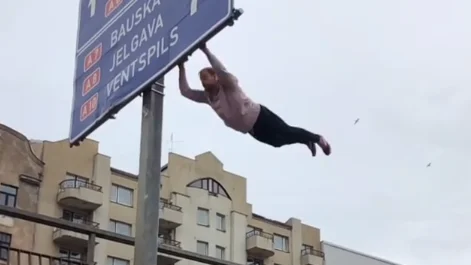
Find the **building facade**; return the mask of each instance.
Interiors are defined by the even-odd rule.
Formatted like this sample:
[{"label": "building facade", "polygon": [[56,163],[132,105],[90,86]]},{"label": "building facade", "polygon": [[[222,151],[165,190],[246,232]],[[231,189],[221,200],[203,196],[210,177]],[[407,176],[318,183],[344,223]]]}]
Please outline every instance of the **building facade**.
[{"label": "building facade", "polygon": [[[242,264],[271,265],[323,265],[324,261],[321,246],[319,229],[302,223],[300,219],[292,218],[285,222],[271,220],[252,212],[252,205],[247,202],[247,184],[245,178],[224,170],[223,163],[209,151],[190,159],[170,152],[167,165],[162,168],[161,200],[155,204],[160,208],[159,243]],[[78,147],[70,148],[67,140],[54,142],[44,141],[29,141],[26,137],[10,128],[0,124],[0,203],[14,207],[101,228],[125,235],[134,236],[137,195],[137,176],[110,166],[111,158],[98,152],[99,142],[87,139]],[[0,244],[77,262],[86,261],[88,236],[73,232],[0,216]],[[107,265],[133,265],[133,247],[97,238],[94,254],[95,263]],[[187,260],[159,253],[159,264],[166,265],[193,263]],[[0,251],[0,261],[6,259],[8,255]]]},{"label": "building facade", "polygon": [[325,265],[400,265],[400,264],[376,257],[354,250],[338,245],[329,242],[321,241],[321,248],[325,256]]}]

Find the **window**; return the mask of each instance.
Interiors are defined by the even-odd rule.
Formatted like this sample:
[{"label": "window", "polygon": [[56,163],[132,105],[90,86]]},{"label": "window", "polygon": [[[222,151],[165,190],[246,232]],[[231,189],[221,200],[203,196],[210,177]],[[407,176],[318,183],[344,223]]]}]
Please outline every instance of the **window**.
[{"label": "window", "polygon": [[67,249],[60,249],[59,251],[60,265],[80,265],[84,263],[85,257],[81,253]]},{"label": "window", "polygon": [[245,264],[250,265],[263,265],[264,263],[264,261],[260,259],[255,259],[249,258],[248,260],[247,258],[247,263]]},{"label": "window", "polygon": [[133,207],[133,190],[131,189],[116,185],[113,184],[111,189],[110,200],[113,202],[124,205]]},{"label": "window", "polygon": [[208,255],[208,243],[206,242],[201,241],[197,241],[197,253],[204,255]]},{"label": "window", "polygon": [[277,250],[279,250],[287,252],[289,251],[289,241],[287,237],[278,235],[274,235],[274,248]]},{"label": "window", "polygon": [[129,265],[131,261],[127,260],[122,259],[109,256],[108,255],[107,261],[107,265]]},{"label": "window", "polygon": [[207,209],[199,208],[198,207],[197,214],[197,224],[200,225],[205,226],[209,226],[209,211]]},{"label": "window", "polygon": [[9,257],[9,248],[11,245],[11,235],[6,233],[1,233],[0,231],[0,260],[5,261],[7,261]]},{"label": "window", "polygon": [[2,183],[0,186],[0,204],[3,205],[12,207],[16,207],[16,203],[17,197],[18,188],[10,185],[4,184]]},{"label": "window", "polygon": [[216,220],[217,230],[224,231],[226,231],[226,223],[225,216],[221,214],[217,213],[216,216]]},{"label": "window", "polygon": [[76,223],[83,224],[88,224],[92,223],[89,217],[85,215],[74,212],[67,210],[63,210],[62,217],[62,219]]},{"label": "window", "polygon": [[216,246],[216,258],[220,259],[225,260],[225,248],[218,246]]},{"label": "window", "polygon": [[222,185],[215,180],[211,178],[203,178],[205,179],[201,179],[194,181],[187,185],[189,187],[202,189],[207,190],[212,194],[216,195],[220,195],[228,198],[231,199],[227,192]]},{"label": "window", "polygon": [[109,231],[117,233],[122,235],[131,236],[132,227],[131,224],[126,223],[113,220],[110,220],[109,225]]}]

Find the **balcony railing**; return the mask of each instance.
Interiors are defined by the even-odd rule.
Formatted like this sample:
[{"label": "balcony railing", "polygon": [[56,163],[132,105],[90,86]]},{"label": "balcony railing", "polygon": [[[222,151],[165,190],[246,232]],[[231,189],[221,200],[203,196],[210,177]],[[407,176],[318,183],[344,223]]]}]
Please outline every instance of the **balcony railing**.
[{"label": "balcony railing", "polygon": [[162,237],[163,236],[159,236],[158,241],[159,244],[163,244],[179,248],[181,247],[181,242],[171,239]]},{"label": "balcony railing", "polygon": [[262,231],[257,230],[253,230],[246,233],[246,238],[249,238],[253,236],[258,236],[269,239],[269,240],[273,240],[273,235]]},{"label": "balcony railing", "polygon": [[178,206],[161,199],[160,202],[160,209],[166,208],[177,211],[181,212],[182,211],[182,207]]},{"label": "balcony railing", "polygon": [[92,226],[97,228],[99,227],[99,223],[95,222],[92,221],[84,218],[66,218],[62,217],[61,219],[71,222],[79,224],[82,224]]},{"label": "balcony railing", "polygon": [[85,188],[93,190],[100,192],[102,192],[102,187],[88,181],[76,179],[68,179],[59,183],[59,188],[61,191],[66,189],[75,188],[75,189],[80,188]]},{"label": "balcony railing", "polygon": [[88,265],[86,261],[84,261],[77,259],[66,258],[60,257],[56,257],[29,251],[10,247],[5,245],[0,245],[0,264],[19,265],[34,265],[38,264],[55,265]]},{"label": "balcony railing", "polygon": [[301,254],[302,256],[307,255],[313,255],[319,257],[324,258],[325,255],[324,252],[320,251],[321,250],[316,250],[312,248],[306,248],[302,250],[301,249]]},{"label": "balcony railing", "polygon": [[[65,258],[61,257],[52,265],[84,265],[88,263],[86,261],[74,258]],[[96,265],[96,262],[95,263]]]}]

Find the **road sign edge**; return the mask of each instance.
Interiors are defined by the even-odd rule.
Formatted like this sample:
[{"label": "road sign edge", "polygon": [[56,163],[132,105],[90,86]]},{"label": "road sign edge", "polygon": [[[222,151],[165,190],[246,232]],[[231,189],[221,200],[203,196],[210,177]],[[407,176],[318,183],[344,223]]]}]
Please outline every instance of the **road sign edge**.
[{"label": "road sign edge", "polygon": [[[77,75],[77,68],[78,62],[77,64],[77,60],[75,57],[74,70],[73,89],[72,97],[71,112],[70,117],[71,115],[70,122],[69,135],[69,139],[72,139],[72,131],[73,123],[74,107],[76,88],[76,80],[75,82]],[[82,0],[80,1],[79,2],[79,13],[77,21],[78,22],[77,27],[76,47],[75,52],[75,54],[77,50],[79,45],[79,38],[81,21],[82,3],[82,1],[86,1],[87,0]]]}]

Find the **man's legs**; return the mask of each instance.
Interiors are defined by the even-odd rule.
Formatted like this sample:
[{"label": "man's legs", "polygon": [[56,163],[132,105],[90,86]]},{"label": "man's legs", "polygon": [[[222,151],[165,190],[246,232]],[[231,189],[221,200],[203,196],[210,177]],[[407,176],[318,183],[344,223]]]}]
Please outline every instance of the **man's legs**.
[{"label": "man's legs", "polygon": [[261,104],[261,109],[259,117],[257,120],[251,133],[253,137],[260,141],[275,147],[280,147],[286,145],[298,143],[307,145],[314,156],[316,153],[316,149],[315,144],[318,144],[326,155],[330,155],[330,146],[322,136],[313,133],[302,128],[294,127],[289,125],[285,122],[277,115]]}]

